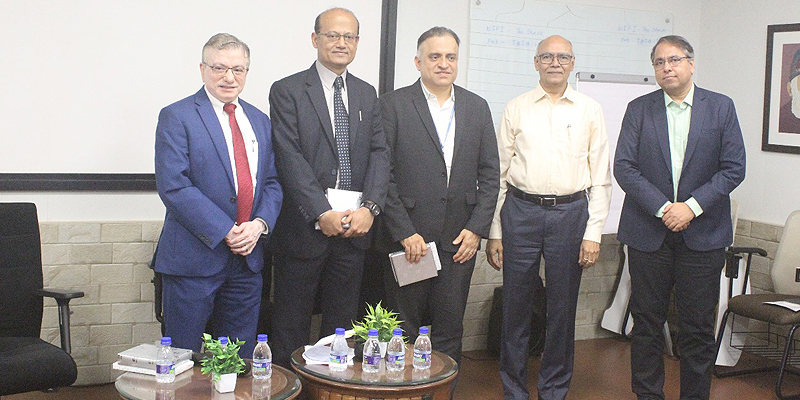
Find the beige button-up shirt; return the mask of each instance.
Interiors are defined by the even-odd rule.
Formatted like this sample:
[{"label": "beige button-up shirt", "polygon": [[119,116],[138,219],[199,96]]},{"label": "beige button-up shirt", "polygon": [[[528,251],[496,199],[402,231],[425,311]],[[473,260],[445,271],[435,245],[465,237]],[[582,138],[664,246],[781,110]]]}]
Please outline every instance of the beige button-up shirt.
[{"label": "beige button-up shirt", "polygon": [[539,84],[535,89],[512,100],[506,106],[497,136],[500,164],[500,188],[496,210],[490,233],[492,239],[502,239],[500,211],[504,203],[509,184],[529,193],[544,195],[567,195],[588,189],[589,197],[588,209],[589,217],[583,239],[600,243],[603,227],[609,211],[611,190],[608,139],[601,107],[596,101],[568,86],[563,96],[554,103]]}]

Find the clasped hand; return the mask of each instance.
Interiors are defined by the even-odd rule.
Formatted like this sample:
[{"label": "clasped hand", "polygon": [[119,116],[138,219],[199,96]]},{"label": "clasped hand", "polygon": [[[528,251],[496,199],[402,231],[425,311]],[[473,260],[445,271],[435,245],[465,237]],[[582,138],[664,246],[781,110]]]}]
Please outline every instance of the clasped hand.
[{"label": "clasped hand", "polygon": [[234,225],[227,234],[225,238],[226,243],[234,254],[245,256],[249,255],[255,248],[261,235],[264,231],[264,225],[259,221],[250,221],[242,223],[241,225]]}]

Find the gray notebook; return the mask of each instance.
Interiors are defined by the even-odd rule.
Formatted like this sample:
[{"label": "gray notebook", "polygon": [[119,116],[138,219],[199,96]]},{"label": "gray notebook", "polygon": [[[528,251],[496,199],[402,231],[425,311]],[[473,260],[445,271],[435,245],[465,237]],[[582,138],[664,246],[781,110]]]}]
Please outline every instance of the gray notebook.
[{"label": "gray notebook", "polygon": [[400,251],[388,254],[391,264],[395,279],[399,286],[403,286],[438,276],[438,272],[441,268],[440,260],[435,242],[427,243],[428,250],[427,254],[416,263],[411,263],[406,260],[405,255],[405,251]]}]

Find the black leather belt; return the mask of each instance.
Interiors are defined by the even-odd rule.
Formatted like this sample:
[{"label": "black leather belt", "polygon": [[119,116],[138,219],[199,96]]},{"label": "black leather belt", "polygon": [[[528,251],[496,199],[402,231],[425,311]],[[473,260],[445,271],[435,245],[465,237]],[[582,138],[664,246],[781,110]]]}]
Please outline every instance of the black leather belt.
[{"label": "black leather belt", "polygon": [[563,195],[559,196],[555,195],[541,195],[528,193],[523,191],[512,185],[508,184],[508,191],[516,197],[526,201],[532,202],[542,206],[556,206],[556,205],[569,203],[586,197],[586,191],[581,191],[568,195]]}]

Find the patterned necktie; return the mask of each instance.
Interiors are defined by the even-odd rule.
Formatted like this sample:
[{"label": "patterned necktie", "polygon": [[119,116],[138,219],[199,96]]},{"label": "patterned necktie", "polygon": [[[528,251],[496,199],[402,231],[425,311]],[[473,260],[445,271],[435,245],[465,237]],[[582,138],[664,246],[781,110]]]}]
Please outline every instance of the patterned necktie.
[{"label": "patterned necktie", "polygon": [[335,138],[339,163],[339,188],[345,190],[350,190],[351,186],[351,171],[349,147],[349,117],[344,105],[342,96],[343,78],[339,76],[335,79],[334,86],[335,88],[333,100],[334,106]]},{"label": "patterned necktie", "polygon": [[229,121],[232,135],[238,188],[237,199],[237,212],[236,223],[240,225],[245,222],[249,222],[253,203],[253,188],[249,165],[245,145],[241,131],[235,117],[236,104],[225,104],[223,108],[225,112],[229,114]]}]

